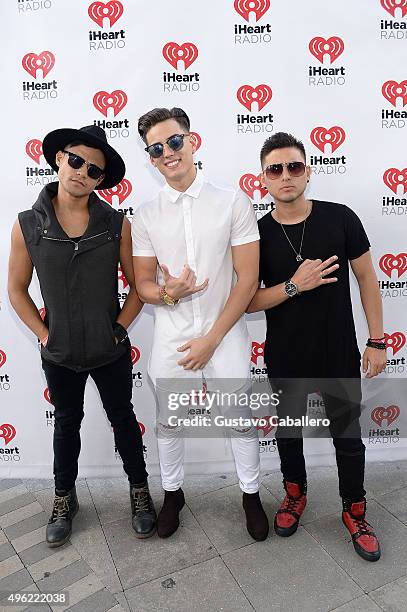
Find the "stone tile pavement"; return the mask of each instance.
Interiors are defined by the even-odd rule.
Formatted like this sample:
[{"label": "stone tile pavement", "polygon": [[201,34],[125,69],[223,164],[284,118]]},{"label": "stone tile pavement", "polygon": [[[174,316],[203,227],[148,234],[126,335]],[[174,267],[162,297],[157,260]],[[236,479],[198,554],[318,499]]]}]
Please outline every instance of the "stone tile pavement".
[{"label": "stone tile pavement", "polygon": [[[74,531],[70,541],[59,549],[49,549],[44,542],[44,531],[53,500],[53,482],[44,480],[0,480],[0,591],[39,592],[65,591],[69,594],[69,606],[29,605],[10,608],[0,599],[0,611],[23,610],[30,612],[48,610],[82,612],[147,612],[154,611],[201,612],[224,611],[373,612],[378,611],[407,612],[407,462],[367,464],[368,518],[381,538],[383,559],[374,564],[365,562],[356,555],[341,521],[335,467],[309,469],[309,501],[298,532],[290,538],[280,538],[272,532],[265,542],[254,542],[246,532],[240,492],[234,475],[217,475],[188,478],[184,488],[187,504],[181,514],[181,524],[177,533],[166,541],[155,536],[147,540],[138,540],[131,529],[128,489],[125,478],[80,480],[77,485],[80,510],[74,522]],[[280,473],[274,472],[263,476],[261,496],[271,522],[283,495]],[[163,500],[158,478],[150,478],[150,486],[157,510]]]}]

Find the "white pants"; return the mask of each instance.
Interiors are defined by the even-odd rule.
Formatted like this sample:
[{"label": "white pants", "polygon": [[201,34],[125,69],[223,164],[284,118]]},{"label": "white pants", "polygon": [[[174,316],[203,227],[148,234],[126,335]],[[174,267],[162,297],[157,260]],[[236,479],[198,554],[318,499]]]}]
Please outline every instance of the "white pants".
[{"label": "white pants", "polygon": [[[157,429],[158,449],[163,490],[174,491],[180,488],[184,481],[184,468],[185,440],[180,427],[170,427],[158,417]],[[253,426],[245,429],[230,429],[231,446],[240,488],[244,493],[256,493],[259,489],[260,460],[257,429]],[[165,401],[163,397],[156,389],[156,396],[158,403]]]}]

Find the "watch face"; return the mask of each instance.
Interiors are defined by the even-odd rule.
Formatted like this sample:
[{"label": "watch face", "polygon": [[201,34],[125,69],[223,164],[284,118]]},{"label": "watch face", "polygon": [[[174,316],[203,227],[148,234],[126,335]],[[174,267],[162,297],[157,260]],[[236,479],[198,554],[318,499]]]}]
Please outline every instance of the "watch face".
[{"label": "watch face", "polygon": [[287,281],[285,285],[285,292],[291,297],[295,296],[297,293],[297,288],[295,284],[290,281]]}]

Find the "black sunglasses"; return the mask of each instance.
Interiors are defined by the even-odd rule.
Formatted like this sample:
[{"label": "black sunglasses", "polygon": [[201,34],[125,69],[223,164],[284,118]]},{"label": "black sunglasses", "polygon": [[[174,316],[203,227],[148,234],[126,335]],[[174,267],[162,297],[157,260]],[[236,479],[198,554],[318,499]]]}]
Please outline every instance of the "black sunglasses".
[{"label": "black sunglasses", "polygon": [[276,179],[282,176],[284,167],[288,167],[287,168],[289,175],[294,177],[298,177],[303,175],[305,171],[305,163],[297,161],[296,162],[282,163],[272,164],[266,167],[264,170],[265,175],[270,179]]},{"label": "black sunglasses", "polygon": [[90,179],[96,180],[100,178],[104,174],[104,170],[103,170],[96,165],[88,162],[78,155],[66,150],[62,152],[68,155],[68,163],[73,169],[77,169],[81,168],[85,163],[87,167],[87,173]]},{"label": "black sunglasses", "polygon": [[[175,134],[169,137],[165,142],[173,151],[178,151],[183,148],[184,142],[184,138],[190,134],[188,133],[184,134]],[[158,158],[162,156],[164,151],[164,144],[157,142],[145,147],[145,151],[149,153],[150,156],[154,158]]]}]

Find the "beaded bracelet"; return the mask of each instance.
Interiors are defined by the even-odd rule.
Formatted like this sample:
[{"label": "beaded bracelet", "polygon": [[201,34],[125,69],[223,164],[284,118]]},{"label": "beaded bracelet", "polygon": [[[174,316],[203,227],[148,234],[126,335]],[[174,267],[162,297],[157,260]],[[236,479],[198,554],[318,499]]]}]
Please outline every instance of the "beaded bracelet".
[{"label": "beaded bracelet", "polygon": [[384,342],[377,342],[370,338],[367,341],[366,346],[377,349],[382,350],[386,350],[386,343]]}]

